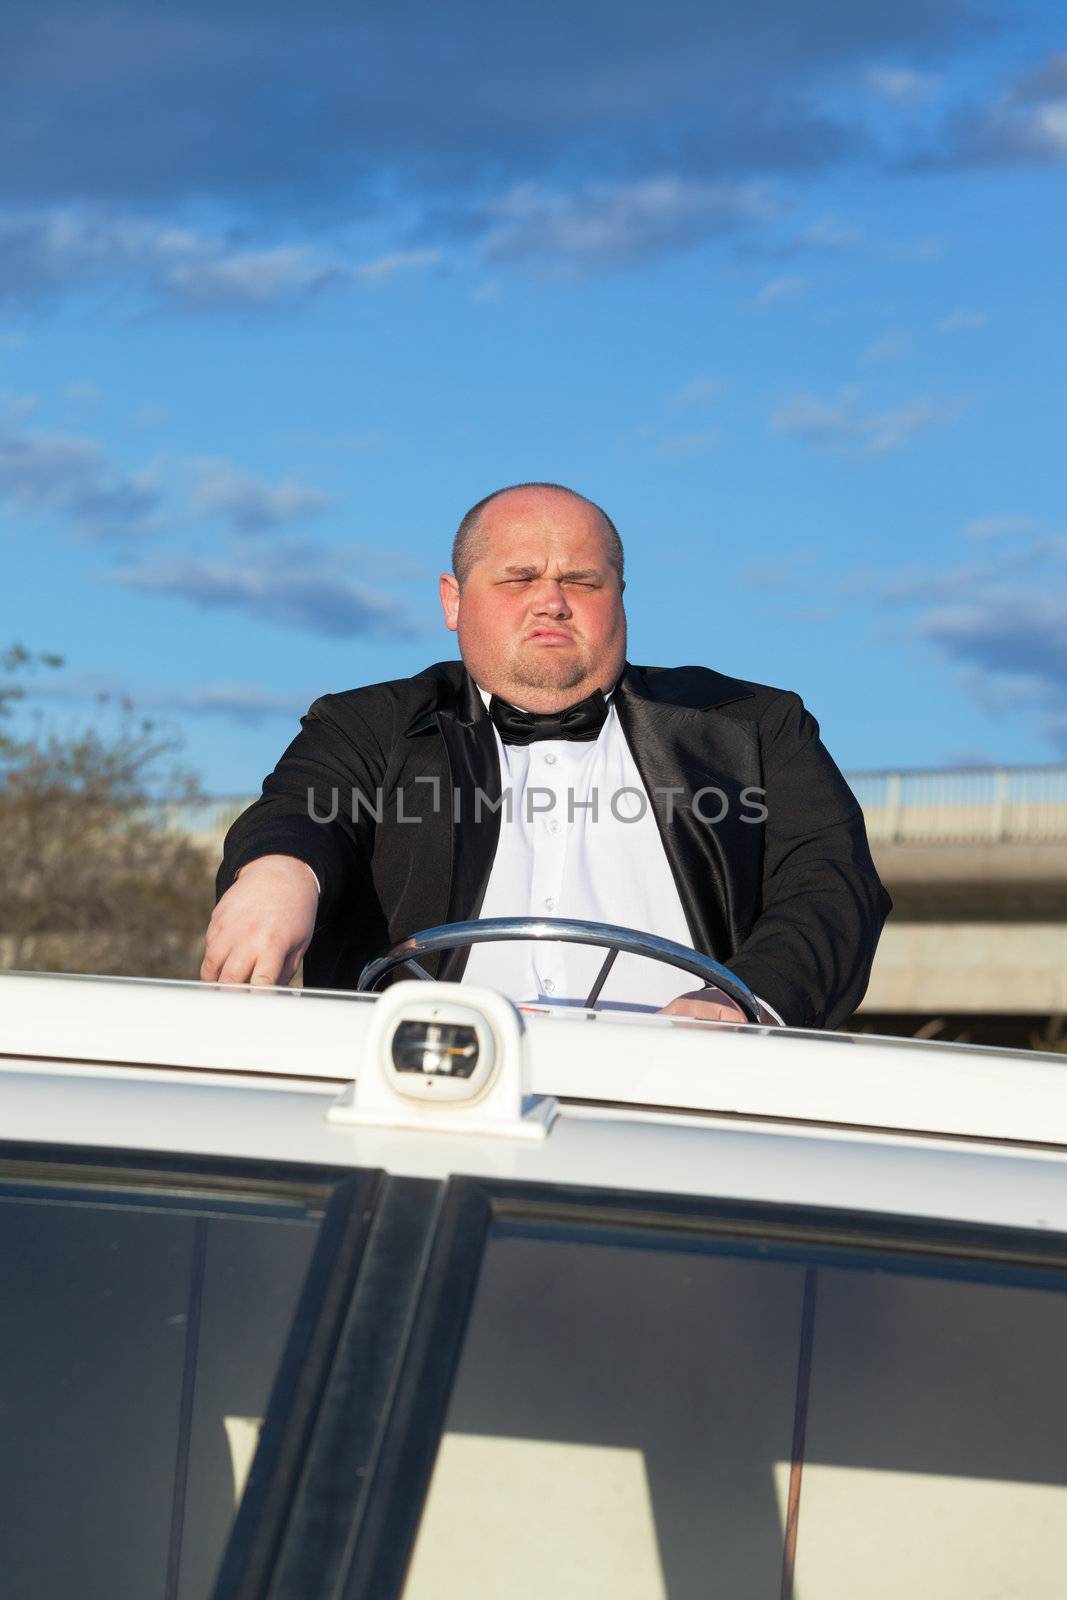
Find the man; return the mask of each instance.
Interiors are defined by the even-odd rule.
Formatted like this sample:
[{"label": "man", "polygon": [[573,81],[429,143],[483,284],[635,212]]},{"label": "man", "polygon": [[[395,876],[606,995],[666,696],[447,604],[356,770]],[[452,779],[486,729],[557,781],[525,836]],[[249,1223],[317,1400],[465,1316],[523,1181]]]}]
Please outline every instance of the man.
[{"label": "man", "polygon": [[[208,981],[285,985],[303,957],[307,986],[353,987],[364,962],[421,928],[486,915],[552,914],[616,922],[678,939],[724,962],[761,998],[767,1019],[802,1027],[837,1027],[861,1000],[889,900],[873,869],[861,812],[797,696],[700,668],[638,668],[627,665],[622,549],[616,530],[601,508],[559,485],[527,483],[487,496],[463,519],[440,591],[446,625],[458,634],[462,661],[438,664],[413,677],[316,700],[262,793],[228,832],[201,976]],[[503,953],[499,945],[445,954],[435,968],[437,976],[491,982],[518,999],[580,1001],[592,952],[556,945]],[[677,970],[621,956],[613,1000],[707,1019],[739,1019],[741,1010],[717,988],[698,989]]]}]

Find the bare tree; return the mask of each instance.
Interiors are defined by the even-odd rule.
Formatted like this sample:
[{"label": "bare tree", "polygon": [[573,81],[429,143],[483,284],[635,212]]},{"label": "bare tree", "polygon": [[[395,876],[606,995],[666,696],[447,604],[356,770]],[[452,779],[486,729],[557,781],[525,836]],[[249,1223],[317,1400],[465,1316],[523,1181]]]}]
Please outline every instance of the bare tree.
[{"label": "bare tree", "polygon": [[[175,810],[201,797],[195,777],[173,763],[180,742],[122,703],[106,706],[107,719],[118,718],[112,732],[89,726],[65,736],[38,725],[30,734],[15,736],[0,725],[0,964],[13,969],[196,978],[202,952],[202,934],[213,902],[213,862],[207,850],[173,827]],[[9,718],[15,702],[33,690],[10,680],[61,665],[60,657],[32,654],[17,644],[0,657],[0,668],[10,681],[0,684],[0,718]]]}]

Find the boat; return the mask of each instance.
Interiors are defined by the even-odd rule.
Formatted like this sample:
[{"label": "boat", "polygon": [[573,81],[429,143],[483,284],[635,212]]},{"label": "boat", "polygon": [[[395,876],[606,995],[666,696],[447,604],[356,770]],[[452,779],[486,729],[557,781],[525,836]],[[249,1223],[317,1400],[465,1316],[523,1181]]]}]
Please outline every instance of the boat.
[{"label": "boat", "polygon": [[[18,1600],[265,1599],[541,1600],[791,1596],[799,1600],[873,1600],[912,1592],[944,1600],[1059,1595],[1067,1554],[1067,1057],[1022,1051],[599,1010],[516,1005],[493,990],[413,976],[412,962],[469,929],[429,930],[384,955],[354,993],[21,973],[0,973],[1,1431],[0,1573]],[[598,929],[609,954],[631,930]]]}]

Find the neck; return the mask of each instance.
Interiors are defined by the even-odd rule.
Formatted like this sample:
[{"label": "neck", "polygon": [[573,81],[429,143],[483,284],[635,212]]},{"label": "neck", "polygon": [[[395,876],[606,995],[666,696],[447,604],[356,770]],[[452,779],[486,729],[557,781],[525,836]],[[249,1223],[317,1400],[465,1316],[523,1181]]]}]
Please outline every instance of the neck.
[{"label": "neck", "polygon": [[621,678],[621,671],[607,681],[593,680],[565,689],[543,686],[511,685],[474,680],[484,704],[488,705],[490,699],[494,694],[517,709],[536,714],[553,714],[564,711],[586,699],[599,688],[609,701]]},{"label": "neck", "polygon": [[[488,706],[493,694],[516,709],[536,715],[553,715],[567,710],[583,702],[596,693],[600,685],[590,688],[582,688],[561,692],[550,699],[531,690],[522,689],[514,692],[489,691],[478,685],[484,705]],[[601,690],[609,704],[614,689]]]},{"label": "neck", "polygon": [[[592,695],[596,690],[589,690],[586,694],[578,695],[573,693],[561,704],[548,708],[538,705],[527,704],[525,699],[498,694],[499,698],[505,700],[517,710],[538,715],[552,714],[566,710]],[[494,693],[480,685],[475,684],[484,706],[488,708]],[[610,705],[614,689],[603,691],[606,702]]]}]

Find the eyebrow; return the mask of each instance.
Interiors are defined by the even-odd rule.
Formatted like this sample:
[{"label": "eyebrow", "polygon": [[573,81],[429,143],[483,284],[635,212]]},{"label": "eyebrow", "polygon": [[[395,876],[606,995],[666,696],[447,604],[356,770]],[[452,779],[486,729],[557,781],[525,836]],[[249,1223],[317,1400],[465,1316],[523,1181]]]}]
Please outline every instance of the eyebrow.
[{"label": "eyebrow", "polygon": [[[534,566],[507,565],[502,569],[505,574],[518,577],[533,578],[541,575],[542,569]],[[595,569],[575,569],[564,572],[560,575],[562,579],[578,580],[595,579],[602,575]]]}]

